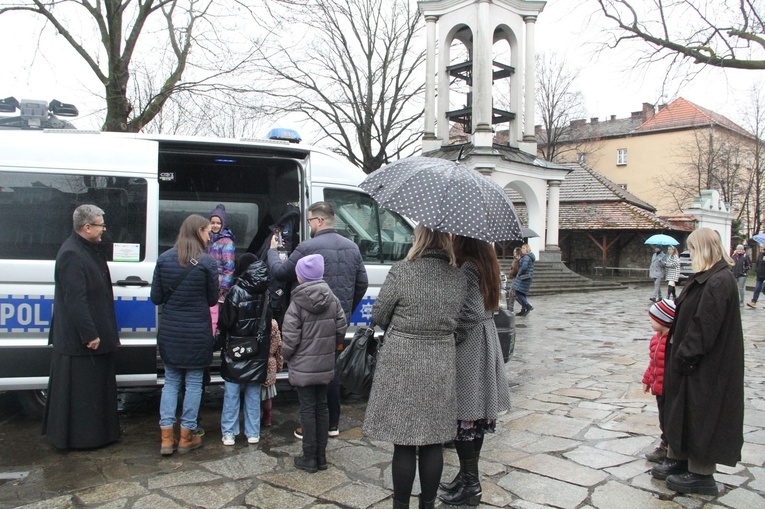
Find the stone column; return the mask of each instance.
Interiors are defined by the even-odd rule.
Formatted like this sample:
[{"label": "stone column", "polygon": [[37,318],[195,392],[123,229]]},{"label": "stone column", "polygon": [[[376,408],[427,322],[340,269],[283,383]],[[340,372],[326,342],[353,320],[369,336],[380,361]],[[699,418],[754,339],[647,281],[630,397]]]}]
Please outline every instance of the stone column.
[{"label": "stone column", "polygon": [[526,25],[524,79],[525,77],[524,98],[524,122],[522,143],[520,148],[526,152],[531,154],[536,155],[535,121],[535,28],[536,16],[526,16],[523,18]]},{"label": "stone column", "polygon": [[491,27],[491,19],[490,0],[478,0],[477,30],[473,35],[474,42],[473,55],[473,82],[472,86],[473,98],[473,142],[476,147],[491,147],[493,141],[492,124],[492,81],[493,68],[492,57],[493,31]]},{"label": "stone column", "polygon": [[559,234],[560,187],[562,182],[558,180],[548,181],[547,222],[545,236],[545,260],[552,261],[553,257],[560,261]]},{"label": "stone column", "polygon": [[435,134],[435,108],[436,86],[435,80],[436,58],[436,24],[439,17],[430,15],[425,17],[426,25],[426,82],[425,87],[424,132],[422,144],[422,151],[427,152],[438,149],[440,144]]}]

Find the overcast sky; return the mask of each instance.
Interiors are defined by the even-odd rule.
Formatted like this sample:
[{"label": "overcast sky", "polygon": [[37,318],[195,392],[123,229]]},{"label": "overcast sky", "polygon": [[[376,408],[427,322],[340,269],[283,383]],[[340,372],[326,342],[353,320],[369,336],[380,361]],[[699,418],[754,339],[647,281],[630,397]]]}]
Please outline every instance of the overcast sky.
[{"label": "overcast sky", "polygon": [[[556,51],[573,68],[582,68],[576,84],[585,97],[589,117],[608,118],[611,114],[623,119],[632,112],[640,110],[643,102],[669,102],[679,96],[741,122],[750,86],[763,75],[762,71],[726,71],[710,69],[694,80],[681,86],[676,82],[662,89],[664,73],[662,68],[631,70],[635,54],[625,50],[607,50],[597,54],[597,40],[602,37],[604,21],[596,12],[597,4],[592,0],[549,0],[537,23],[537,51]],[[0,97],[14,96],[18,98],[53,99],[74,103],[80,108],[81,118],[74,122],[79,128],[99,128],[91,112],[104,106],[96,94],[103,93],[91,72],[64,41],[49,29],[43,39],[38,39],[43,21],[34,17],[0,15],[0,41],[2,69],[0,73]],[[45,51],[37,52],[38,42]]]}]

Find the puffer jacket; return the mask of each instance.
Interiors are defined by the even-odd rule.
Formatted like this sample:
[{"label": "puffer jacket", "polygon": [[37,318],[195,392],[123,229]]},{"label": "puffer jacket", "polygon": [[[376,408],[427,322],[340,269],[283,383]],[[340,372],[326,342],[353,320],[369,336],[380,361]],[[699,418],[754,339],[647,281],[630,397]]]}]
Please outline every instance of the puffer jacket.
[{"label": "puffer jacket", "polygon": [[233,274],[235,266],[235,238],[230,229],[224,228],[217,234],[211,233],[211,243],[208,249],[208,253],[216,260],[218,265],[219,285],[219,295],[224,296],[233,283]]},{"label": "puffer jacket", "polygon": [[519,269],[513,282],[513,289],[518,292],[525,294],[529,292],[534,273],[535,257],[534,252],[523,254],[519,262]]},{"label": "puffer jacket", "polygon": [[[260,260],[250,264],[227,293],[221,309],[218,325],[219,330],[227,339],[233,337],[256,337],[259,330],[265,331],[258,349],[258,353],[254,358],[233,362],[230,366],[226,361],[226,356],[222,355],[221,375],[225,381],[236,383],[262,383],[266,378],[270,348],[271,314],[267,299],[269,283],[268,269],[265,262]],[[266,305],[266,315],[262,314]]]},{"label": "puffer jacket", "polygon": [[649,350],[650,361],[642,379],[642,383],[648,385],[653,395],[660,396],[663,394],[663,384],[665,368],[665,358],[668,333],[656,332],[650,341]]},{"label": "puffer jacket", "polygon": [[157,305],[163,304],[157,340],[161,358],[165,364],[178,368],[204,368],[212,364],[214,339],[213,341],[210,307],[216,304],[218,297],[218,273],[216,261],[210,256],[204,255],[199,257],[197,266],[189,272],[171,296],[170,288],[180,274],[187,270],[178,263],[177,249],[173,247],[159,256],[154,272],[150,296],[153,303]]},{"label": "puffer jacket", "polygon": [[339,234],[333,229],[328,228],[317,232],[314,237],[299,244],[286,261],[281,262],[277,249],[269,249],[268,254],[268,263],[271,276],[280,281],[296,281],[295,268],[298,260],[305,256],[312,254],[321,254],[324,259],[324,280],[341,303],[342,308],[348,319],[363,298],[368,286],[368,278],[358,246],[353,242]]},{"label": "puffer jacket", "polygon": [[302,284],[293,289],[291,296],[291,302],[285,314],[282,330],[282,349],[283,359],[288,363],[289,379],[291,385],[300,387],[329,384],[335,375],[335,353],[337,346],[343,339],[348,325],[340,302],[324,281],[315,281]]}]

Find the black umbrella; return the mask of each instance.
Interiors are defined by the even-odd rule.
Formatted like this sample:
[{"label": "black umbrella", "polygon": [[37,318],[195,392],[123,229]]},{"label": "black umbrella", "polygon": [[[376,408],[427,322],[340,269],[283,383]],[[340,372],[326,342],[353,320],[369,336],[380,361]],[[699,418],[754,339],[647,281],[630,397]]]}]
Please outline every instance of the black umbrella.
[{"label": "black umbrella", "polygon": [[424,157],[412,157],[397,161],[375,171],[362,182],[360,187],[367,192],[384,208],[398,212],[434,230],[470,237],[490,242],[522,239],[521,228],[513,205],[506,193],[499,185],[481,174],[462,165],[448,160]]},{"label": "black umbrella", "polygon": [[525,238],[530,238],[539,237],[539,234],[538,234],[533,230],[527,227],[521,227],[522,236]]}]

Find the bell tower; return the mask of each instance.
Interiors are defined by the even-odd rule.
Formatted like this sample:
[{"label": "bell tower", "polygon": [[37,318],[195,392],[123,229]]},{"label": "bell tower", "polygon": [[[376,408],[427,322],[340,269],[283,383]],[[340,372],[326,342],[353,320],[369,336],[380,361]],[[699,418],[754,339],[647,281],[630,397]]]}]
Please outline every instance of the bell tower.
[{"label": "bell tower", "polygon": [[424,154],[450,144],[452,138],[463,139],[476,148],[491,148],[494,142],[537,156],[534,127],[535,51],[535,21],[547,2],[520,0],[419,0],[418,5],[426,22],[427,31],[425,121],[422,149]]}]

